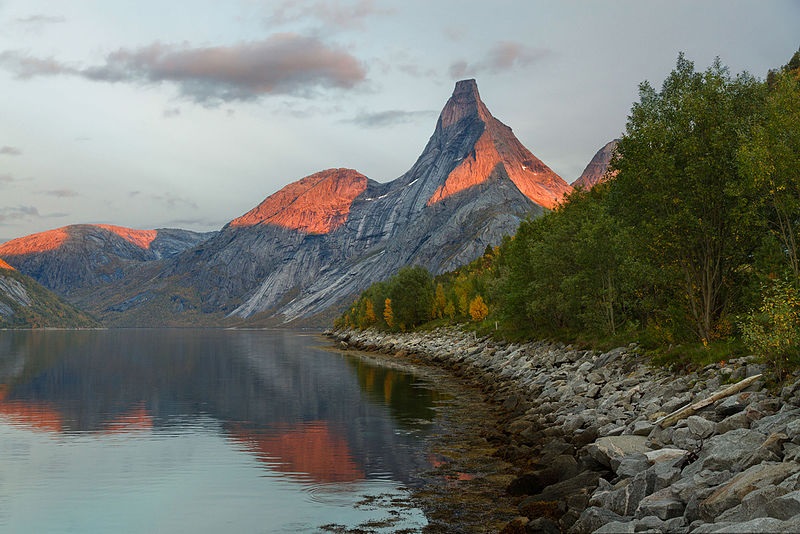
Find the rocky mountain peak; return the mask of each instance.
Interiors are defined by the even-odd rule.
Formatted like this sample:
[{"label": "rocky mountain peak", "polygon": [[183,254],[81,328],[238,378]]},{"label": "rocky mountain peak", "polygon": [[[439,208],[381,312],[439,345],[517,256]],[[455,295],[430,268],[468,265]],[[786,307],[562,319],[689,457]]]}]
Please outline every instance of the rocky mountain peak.
[{"label": "rocky mountain peak", "polygon": [[453,93],[441,113],[433,139],[438,140],[433,146],[446,146],[452,143],[462,143],[469,138],[468,146],[460,145],[450,162],[451,169],[445,180],[440,183],[428,200],[429,207],[455,194],[485,182],[495,176],[506,176],[524,195],[537,204],[549,209],[554,207],[571,188],[565,181],[528,150],[516,137],[511,129],[493,116],[481,100],[475,79],[457,81]]},{"label": "rocky mountain peak", "polygon": [[232,227],[244,227],[269,224],[310,234],[326,234],[334,230],[346,222],[353,200],[366,190],[368,182],[367,177],[352,169],[340,168],[321,171],[288,185],[267,198],[257,206],[242,216],[235,219],[228,224]]},{"label": "rocky mountain peak", "polygon": [[452,95],[441,112],[437,129],[446,129],[459,122],[466,117],[473,117],[485,122],[491,119],[491,115],[481,99],[478,90],[477,84],[475,79],[457,81]]}]

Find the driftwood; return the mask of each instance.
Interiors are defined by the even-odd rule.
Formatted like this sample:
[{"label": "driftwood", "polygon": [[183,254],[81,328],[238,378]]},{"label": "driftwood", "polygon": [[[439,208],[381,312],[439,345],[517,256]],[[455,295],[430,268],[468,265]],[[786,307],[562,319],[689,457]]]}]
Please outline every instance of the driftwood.
[{"label": "driftwood", "polygon": [[722,399],[738,393],[750,385],[762,376],[760,373],[756,375],[746,378],[724,389],[717,392],[705,399],[685,406],[663,417],[655,423],[662,428],[666,428],[694,414],[698,411]]}]

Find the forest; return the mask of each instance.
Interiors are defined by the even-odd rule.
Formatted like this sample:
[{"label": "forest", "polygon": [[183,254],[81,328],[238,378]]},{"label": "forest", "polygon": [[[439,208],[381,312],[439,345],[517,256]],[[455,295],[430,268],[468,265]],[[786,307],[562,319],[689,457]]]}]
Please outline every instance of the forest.
[{"label": "forest", "polygon": [[682,53],[658,91],[647,82],[639,84],[639,100],[633,105],[604,182],[589,190],[575,190],[555,209],[540,217],[523,221],[516,233],[469,265],[434,278],[422,267],[407,266],[388,280],[370,286],[335,323],[339,326],[403,331],[452,323],[467,323],[478,332],[513,339],[551,339],[597,347],[635,343],[670,365],[692,365],[718,361],[739,353],[754,353],[770,363],[780,376],[800,364],[800,49],[785,66],[769,72],[764,81],[747,73],[734,74],[718,59],[702,73]]}]

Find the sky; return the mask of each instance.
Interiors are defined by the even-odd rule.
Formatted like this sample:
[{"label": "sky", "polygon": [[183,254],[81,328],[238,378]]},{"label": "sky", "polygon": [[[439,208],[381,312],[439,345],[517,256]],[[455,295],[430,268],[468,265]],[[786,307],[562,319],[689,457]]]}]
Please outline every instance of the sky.
[{"label": "sky", "polygon": [[598,149],[624,132],[627,116],[645,79],[658,89],[682,51],[702,71],[718,56],[734,74],[745,70],[763,79],[769,69],[784,65],[800,45],[800,0],[499,0],[476,2],[469,0],[226,0],[0,0],[0,241],[71,224],[104,223],[143,229],[173,227],[204,231],[218,229],[287,184],[325,168],[350,167],[381,183],[396,179],[411,167],[433,132],[438,115],[459,79],[476,78],[483,101],[495,117],[511,127],[522,143],[568,182],[574,181]]}]

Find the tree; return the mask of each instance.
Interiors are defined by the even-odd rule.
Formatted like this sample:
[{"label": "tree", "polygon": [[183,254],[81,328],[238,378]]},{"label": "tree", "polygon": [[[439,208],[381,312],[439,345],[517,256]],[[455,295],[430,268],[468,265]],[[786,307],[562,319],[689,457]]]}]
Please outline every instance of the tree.
[{"label": "tree", "polygon": [[481,296],[477,295],[470,303],[469,308],[469,312],[471,317],[473,321],[478,322],[484,320],[488,315],[488,307]]},{"label": "tree", "polygon": [[390,298],[386,298],[384,302],[384,307],[383,316],[386,323],[389,328],[392,328],[394,325],[394,317],[392,307],[392,303]]},{"label": "tree", "polygon": [[764,86],[745,73],[733,78],[718,59],[703,73],[695,72],[693,63],[680,54],[676,66],[657,93],[646,81],[639,88],[640,101],[634,104],[611,167],[619,173],[611,183],[610,198],[611,213],[630,228],[638,244],[653,266],[664,274],[678,308],[697,337],[708,341],[715,337],[715,330],[727,310],[739,282],[738,278],[759,240],[752,191],[737,167],[736,156],[743,135],[747,134],[761,106]]},{"label": "tree", "polygon": [[[788,266],[794,277],[800,277],[800,237],[798,226],[800,219],[800,74],[796,71],[787,70],[774,74],[772,86],[766,101],[763,119],[755,128],[738,153],[741,170],[750,179],[769,210],[767,221],[769,229],[779,241]],[[800,58],[800,51],[793,58]]]},{"label": "tree", "polygon": [[364,322],[367,326],[371,326],[375,324],[377,320],[374,309],[374,305],[371,299],[366,299],[364,315]]},{"label": "tree", "polygon": [[418,266],[402,268],[389,282],[388,295],[392,302],[394,323],[404,330],[429,321],[433,305],[434,297],[433,281],[430,274],[425,268]]},{"label": "tree", "polygon": [[437,318],[441,319],[445,313],[445,310],[447,306],[447,301],[444,289],[442,283],[437,283],[435,290],[433,312],[433,318]]}]

